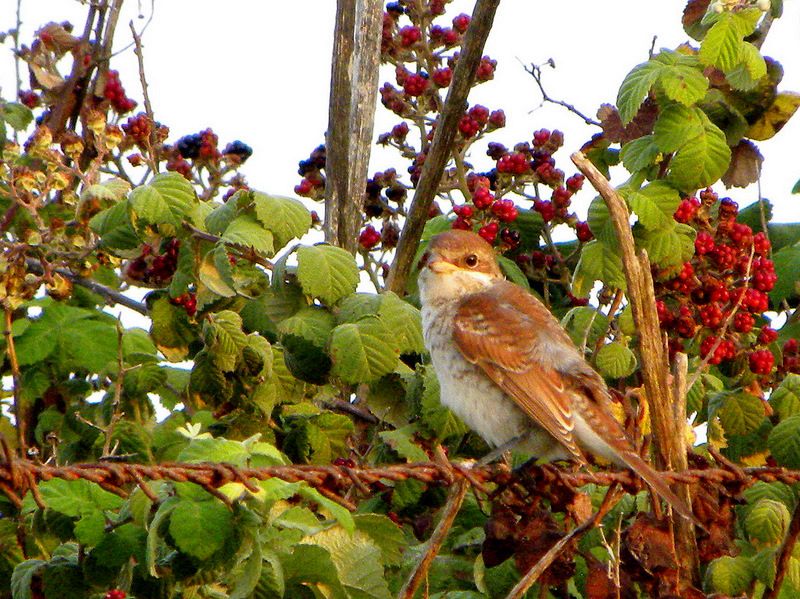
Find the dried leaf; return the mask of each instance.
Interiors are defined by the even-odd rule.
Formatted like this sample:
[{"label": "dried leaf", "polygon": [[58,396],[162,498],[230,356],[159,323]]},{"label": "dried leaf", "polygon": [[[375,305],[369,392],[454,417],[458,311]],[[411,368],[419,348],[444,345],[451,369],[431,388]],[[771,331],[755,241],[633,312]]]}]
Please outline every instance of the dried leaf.
[{"label": "dried leaf", "polygon": [[623,126],[618,110],[610,104],[603,104],[598,110],[597,115],[607,139],[614,143],[626,143],[649,134],[653,131],[653,127],[658,115],[658,105],[648,97],[641,106],[633,119],[627,126]]},{"label": "dried leaf", "polygon": [[722,178],[723,183],[728,187],[739,187],[743,188],[758,181],[763,161],[763,157],[755,144],[748,140],[742,140],[739,144],[732,149],[732,154],[730,166]]}]

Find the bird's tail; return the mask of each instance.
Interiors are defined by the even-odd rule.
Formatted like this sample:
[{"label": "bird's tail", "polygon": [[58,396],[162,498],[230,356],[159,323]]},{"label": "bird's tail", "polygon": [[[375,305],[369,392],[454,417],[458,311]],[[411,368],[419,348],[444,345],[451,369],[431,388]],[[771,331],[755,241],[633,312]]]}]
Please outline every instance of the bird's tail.
[{"label": "bird's tail", "polygon": [[697,519],[694,515],[690,506],[673,492],[659,472],[654,469],[643,459],[639,455],[632,451],[625,451],[618,454],[619,459],[628,467],[636,473],[661,497],[680,515],[690,521],[701,529],[706,529]]}]

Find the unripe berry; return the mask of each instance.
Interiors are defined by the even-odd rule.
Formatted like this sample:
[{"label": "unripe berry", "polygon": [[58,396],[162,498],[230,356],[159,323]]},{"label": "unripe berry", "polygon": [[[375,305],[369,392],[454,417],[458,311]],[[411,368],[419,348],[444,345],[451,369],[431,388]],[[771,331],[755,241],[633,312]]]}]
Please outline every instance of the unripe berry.
[{"label": "unripe berry", "polygon": [[453,29],[457,31],[462,34],[466,32],[471,20],[470,16],[462,13],[453,18],[452,25],[453,23]]},{"label": "unripe berry", "polygon": [[484,226],[479,229],[478,234],[486,241],[491,244],[493,244],[496,238],[497,234],[497,228],[490,226],[495,223],[491,223],[488,225]]},{"label": "unripe berry", "polygon": [[488,121],[490,113],[488,109],[482,105],[476,105],[469,109],[468,114],[471,118],[478,122],[481,126],[485,125]]},{"label": "unripe berry", "polygon": [[421,33],[419,28],[415,26],[405,26],[398,31],[400,46],[407,48],[413,45],[421,39]]},{"label": "unripe berry", "polygon": [[538,199],[534,201],[534,209],[539,212],[545,222],[551,222],[555,216],[555,208],[551,201],[543,201]]},{"label": "unripe berry", "polygon": [[550,138],[551,132],[546,129],[541,129],[534,132],[533,138],[533,142],[534,146],[538,147],[542,146],[548,142]]},{"label": "unripe berry", "polygon": [[473,197],[473,202],[476,208],[480,210],[483,210],[489,207],[494,201],[494,196],[489,192],[488,188],[484,187],[480,187],[475,190]]},{"label": "unripe berry", "polygon": [[575,226],[576,230],[576,234],[579,241],[585,243],[592,240],[594,236],[587,222],[578,222]]},{"label": "unripe berry", "polygon": [[506,115],[502,109],[498,109],[490,113],[489,120],[489,125],[495,128],[500,128],[505,127],[506,123]]},{"label": "unripe berry", "polygon": [[759,344],[767,345],[775,341],[778,337],[778,333],[774,328],[764,326],[761,330],[757,339]]},{"label": "unripe berry", "polygon": [[416,97],[422,95],[428,87],[429,82],[427,77],[421,74],[410,74],[405,80],[403,87],[406,94]]},{"label": "unripe berry", "polygon": [[372,225],[368,225],[360,232],[358,241],[360,245],[367,250],[374,248],[381,239],[381,235]]},{"label": "unripe berry", "polygon": [[695,251],[697,255],[704,255],[712,252],[715,247],[714,237],[709,233],[705,231],[699,231],[695,240]]},{"label": "unripe berry", "polygon": [[583,174],[576,174],[569,177],[566,181],[566,188],[570,191],[574,193],[578,191],[582,188],[585,178]]},{"label": "unripe berry", "polygon": [[734,329],[739,332],[743,333],[747,333],[751,330],[754,325],[755,319],[749,312],[738,311],[734,317]]},{"label": "unripe berry", "polygon": [[766,375],[770,373],[774,365],[774,357],[771,351],[765,349],[763,350],[757,350],[751,353],[748,360],[750,369],[754,374],[759,374]]},{"label": "unripe berry", "polygon": [[771,248],[771,244],[768,238],[763,232],[760,232],[755,235],[753,239],[754,249],[755,253],[763,256],[767,256]]},{"label": "unripe berry", "polygon": [[446,68],[437,69],[433,72],[431,78],[436,85],[441,88],[445,88],[449,86],[452,80],[453,71],[448,67],[444,67]]},{"label": "unripe berry", "polygon": [[487,56],[483,56],[476,72],[476,80],[479,82],[484,82],[493,79],[497,63],[495,60],[493,60]]},{"label": "unripe berry", "polygon": [[477,135],[480,129],[480,124],[474,119],[468,115],[464,115],[459,122],[458,128],[464,138],[469,139]]}]

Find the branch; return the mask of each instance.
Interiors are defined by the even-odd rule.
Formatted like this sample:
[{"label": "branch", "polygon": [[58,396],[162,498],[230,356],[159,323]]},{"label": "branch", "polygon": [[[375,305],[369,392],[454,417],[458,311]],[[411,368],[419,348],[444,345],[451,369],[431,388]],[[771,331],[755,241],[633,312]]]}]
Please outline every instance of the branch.
[{"label": "branch", "polygon": [[387,281],[387,289],[403,296],[413,262],[432,203],[437,194],[440,182],[451,152],[457,131],[457,125],[465,110],[468,94],[472,86],[494,18],[500,0],[477,0],[462,48],[427,158],[423,166],[419,182],[396,251],[395,257]]},{"label": "branch", "polygon": [[22,455],[24,456],[26,452],[27,436],[28,430],[27,414],[22,402],[20,385],[21,383],[21,375],[12,332],[12,310],[6,307],[5,310],[5,325],[4,334],[6,342],[6,353],[8,357],[12,373],[13,397],[17,436],[18,448]]},{"label": "branch", "polygon": [[557,100],[550,97],[545,90],[542,81],[542,66],[547,65],[554,69],[556,64],[552,58],[541,65],[537,65],[531,64],[530,67],[524,67],[526,72],[531,75],[539,88],[542,97],[542,101],[540,107],[546,102],[552,103],[564,107],[570,112],[581,118],[586,124],[600,127],[601,123],[584,114],[573,105],[561,100]]},{"label": "branch", "polygon": [[148,149],[147,154],[147,158],[150,168],[154,175],[158,174],[158,161],[156,155],[154,142],[156,137],[156,124],[148,91],[148,86],[145,75],[144,62],[141,39],[134,26],[133,21],[129,21],[129,26],[131,30],[135,45],[134,52],[137,58],[138,64],[139,74],[143,95],[146,114],[150,123],[150,132],[147,141]]},{"label": "branch", "polygon": [[381,26],[383,16],[382,3],[378,0],[338,0],[334,37],[328,129],[326,139],[325,240],[354,254],[358,247],[357,237],[361,222],[361,213],[370,154],[379,77]]},{"label": "branch", "polygon": [[[69,280],[74,284],[78,285],[104,297],[109,305],[119,304],[146,316],[148,312],[146,305],[131,298],[114,289],[101,284],[93,280],[80,276],[65,268],[51,268],[49,272],[58,274]],[[29,271],[35,274],[44,274],[44,269],[41,262],[33,258],[26,257],[26,266]]]}]

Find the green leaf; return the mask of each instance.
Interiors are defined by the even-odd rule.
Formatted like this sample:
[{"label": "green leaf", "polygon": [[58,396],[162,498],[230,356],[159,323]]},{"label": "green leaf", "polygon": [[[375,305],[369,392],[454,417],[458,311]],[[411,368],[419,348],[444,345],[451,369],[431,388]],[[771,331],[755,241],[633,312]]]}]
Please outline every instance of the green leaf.
[{"label": "green leaf", "polygon": [[760,499],[749,512],[745,521],[745,529],[751,541],[764,545],[777,545],[781,543],[787,530],[791,516],[786,505],[780,502],[768,499]]},{"label": "green leaf", "polygon": [[242,319],[238,313],[228,310],[224,310],[210,316],[204,324],[204,334],[208,348],[216,366],[223,372],[230,372],[234,370],[242,354],[242,350],[246,347],[248,343],[246,335],[242,329]]},{"label": "green leaf", "polygon": [[186,312],[182,307],[171,304],[168,297],[161,297],[149,304],[149,311],[152,322],[150,333],[152,339],[158,348],[169,361],[176,362],[181,361],[189,354],[189,345],[196,337],[194,330],[188,319]]},{"label": "green leaf", "polygon": [[778,414],[781,420],[800,414],[800,375],[789,372],[778,387],[774,389],[770,397],[770,403]]},{"label": "green leaf", "polygon": [[30,108],[22,104],[14,102],[3,102],[0,106],[0,118],[11,126],[11,128],[17,131],[24,131],[33,120],[33,114]]},{"label": "green leaf", "polygon": [[773,586],[777,570],[776,565],[777,548],[766,548],[751,557],[751,561],[755,578],[768,587]]},{"label": "green leaf", "polygon": [[693,190],[713,184],[724,174],[729,165],[731,157],[731,150],[727,144],[725,134],[701,112],[701,119],[703,123],[703,132],[687,141],[673,158],[670,164],[669,180],[677,187],[682,190]]},{"label": "green leaf", "polygon": [[588,306],[578,306],[569,310],[566,315],[562,318],[561,323],[570,336],[574,344],[578,347],[593,347],[598,341],[608,330],[609,321],[607,316],[595,308]]},{"label": "green leaf", "polygon": [[104,537],[106,520],[102,512],[98,511],[92,511],[81,517],[75,525],[74,530],[75,535],[79,542],[88,546],[93,546],[98,544]]},{"label": "green leaf", "polygon": [[268,230],[255,218],[249,215],[240,215],[230,222],[221,237],[224,242],[243,247],[251,248],[260,253],[268,257],[272,256],[274,252],[273,234]]},{"label": "green leaf", "polygon": [[378,316],[393,334],[401,354],[413,353],[422,354],[426,351],[422,334],[421,313],[417,308],[400,298],[391,291],[380,295],[380,306],[378,310]]},{"label": "green leaf", "polygon": [[260,542],[255,542],[249,555],[240,569],[237,570],[231,583],[231,590],[227,599],[246,599],[252,595],[260,580],[264,561],[262,554]]},{"label": "green leaf", "polygon": [[664,181],[656,181],[637,191],[633,191],[626,194],[626,198],[638,218],[638,222],[648,230],[669,229],[674,228],[674,221],[673,216],[681,201],[680,193]]},{"label": "green leaf", "polygon": [[382,431],[378,433],[379,437],[401,457],[409,462],[423,462],[428,461],[429,457],[423,449],[413,441],[413,435],[417,433],[418,429],[414,423],[391,431]]},{"label": "green leaf", "polygon": [[617,105],[623,125],[627,125],[635,116],[651,88],[658,79],[662,65],[649,61],[638,65],[631,70],[625,78],[618,92]]},{"label": "green leaf", "polygon": [[768,441],[769,448],[779,465],[789,468],[800,468],[800,415],[795,415],[784,420],[775,427],[770,434]]},{"label": "green leaf", "polygon": [[328,599],[349,599],[339,579],[338,572],[328,551],[321,546],[302,543],[291,546],[291,554],[280,556],[284,574],[286,593],[280,597],[303,597],[308,589],[316,590],[317,594],[312,596]]},{"label": "green leaf", "polygon": [[77,517],[97,511],[118,509],[124,503],[121,498],[103,489],[98,485],[83,479],[73,480],[54,479],[40,483],[39,488],[42,497],[48,508],[71,517]]},{"label": "green leaf", "polygon": [[176,505],[170,516],[169,531],[177,546],[182,552],[201,560],[207,559],[224,546],[227,539],[232,533],[232,512],[222,503],[216,499],[204,501],[183,500]]},{"label": "green leaf", "polygon": [[596,196],[591,202],[588,211],[587,222],[596,239],[600,242],[609,246],[613,246],[617,244],[617,238],[608,208],[601,196]]},{"label": "green leaf", "polygon": [[357,531],[353,534],[348,534],[344,529],[332,528],[315,535],[310,539],[316,544],[328,550],[338,573],[338,577],[350,596],[359,598],[390,599],[390,594],[381,559],[381,551],[367,534]]},{"label": "green leaf", "polygon": [[647,168],[653,164],[660,151],[658,146],[655,142],[654,136],[650,134],[641,137],[631,141],[622,146],[620,157],[624,166],[629,172],[634,173]]},{"label": "green leaf", "polygon": [[250,453],[241,442],[222,438],[194,438],[178,455],[178,461],[199,463],[203,462],[226,463],[241,467],[246,465],[250,457]]},{"label": "green leaf", "polygon": [[608,246],[594,239],[583,247],[580,259],[573,276],[573,293],[579,297],[587,295],[591,290],[595,281],[599,280],[608,286],[625,290],[626,284],[619,255]]},{"label": "green leaf", "polygon": [[645,248],[652,262],[662,267],[677,266],[690,259],[694,252],[694,241],[695,231],[691,226],[673,222],[668,224],[668,228],[648,230],[635,229],[635,235],[641,246]]},{"label": "green leaf", "polygon": [[712,403],[722,399],[721,404],[714,411],[715,415],[719,417],[726,435],[746,435],[755,431],[761,424],[765,417],[764,407],[760,399],[748,393],[743,392],[729,394],[724,392],[711,399]]},{"label": "green leaf", "polygon": [[359,273],[354,257],[345,250],[331,245],[321,244],[313,246],[305,246],[297,249],[297,278],[305,294],[320,299],[328,305],[333,305],[344,297],[355,291],[359,281]]},{"label": "green leaf", "polygon": [[741,49],[741,62],[730,71],[726,73],[726,78],[728,82],[734,89],[746,91],[753,89],[759,84],[759,80],[763,78],[767,73],[767,65],[759,50],[752,44],[748,42],[743,42]]},{"label": "green leaf", "polygon": [[637,361],[635,356],[629,348],[623,344],[618,342],[612,342],[601,347],[595,356],[595,361],[598,368],[605,377],[617,379],[626,377],[633,373],[637,365]]},{"label": "green leaf", "polygon": [[728,556],[723,556],[712,561],[709,565],[705,575],[704,588],[707,592],[716,592],[732,596],[736,596],[744,593],[750,584],[753,577],[752,567],[749,560],[743,556],[732,557]]},{"label": "green leaf", "polygon": [[778,278],[775,286],[770,293],[770,298],[774,306],[778,305],[784,300],[794,296],[800,295],[800,285],[798,285],[797,274],[800,270],[800,243],[784,248],[774,253],[773,258],[776,273]]},{"label": "green leaf", "polygon": [[95,234],[101,237],[101,247],[117,250],[129,250],[139,246],[140,241],[133,228],[128,210],[127,203],[121,202],[98,213],[90,219],[89,226]]},{"label": "green leaf", "polygon": [[731,11],[726,11],[720,14],[716,22],[709,30],[701,44],[698,56],[701,62],[708,66],[714,66],[725,72],[732,70],[741,60],[743,42],[743,38],[753,32],[761,13],[757,8],[735,12]]},{"label": "green leaf", "polygon": [[[705,95],[708,88],[708,80],[704,75],[699,64],[677,64],[661,68],[658,81],[667,97],[686,106],[690,106],[701,100]],[[692,56],[692,63],[697,62]]]},{"label": "green leaf", "polygon": [[294,238],[300,239],[309,229],[311,225],[311,216],[309,211],[300,201],[290,198],[269,195],[259,192],[253,192],[252,195],[256,216],[266,229],[272,232],[278,247],[284,247]]},{"label": "green leaf", "polygon": [[202,284],[212,293],[222,297],[228,298],[236,296],[236,292],[233,287],[234,283],[231,274],[231,267],[228,257],[227,251],[224,245],[220,244],[207,252],[198,267],[197,277]]},{"label": "green leaf", "polygon": [[355,529],[355,524],[352,514],[344,507],[338,503],[324,496],[316,489],[305,484],[301,483],[297,490],[298,494],[305,499],[316,503],[322,509],[327,510],[347,534],[352,534]]},{"label": "green leaf", "polygon": [[236,217],[239,212],[238,202],[234,200],[235,195],[223,204],[208,204],[214,208],[206,216],[203,223],[208,232],[214,235],[221,235],[230,224]]},{"label": "green leaf", "polygon": [[44,569],[42,578],[45,599],[86,599],[88,591],[88,583],[85,579],[82,569],[75,559],[55,556]]},{"label": "green leaf", "polygon": [[662,152],[675,152],[685,145],[689,140],[703,134],[704,130],[703,112],[697,108],[684,106],[680,104],[670,104],[663,108],[654,126],[653,140]]},{"label": "green leaf", "polygon": [[382,562],[384,566],[399,566],[402,562],[402,554],[407,544],[402,528],[384,515],[373,513],[366,513],[353,515],[355,525],[357,530],[366,534],[381,549]]},{"label": "green leaf", "polygon": [[129,195],[130,218],[135,228],[140,231],[144,226],[156,227],[164,235],[175,235],[178,231],[182,222],[198,202],[196,194],[190,182],[178,173],[163,173],[155,176],[151,183],[135,188]]},{"label": "green leaf", "polygon": [[453,412],[441,404],[439,383],[435,373],[432,368],[426,368],[423,380],[423,393],[420,401],[421,405],[422,422],[441,442],[454,437],[460,437],[467,433],[469,429]]},{"label": "green leaf", "polygon": [[351,384],[374,381],[394,370],[398,362],[399,350],[392,333],[378,318],[366,317],[356,323],[348,323],[337,326],[331,334],[329,354],[333,362],[332,374]]},{"label": "green leaf", "polygon": [[336,323],[336,319],[331,312],[318,306],[309,306],[301,309],[292,316],[279,323],[278,330],[282,338],[293,336],[299,337],[308,341],[318,348],[324,348]]},{"label": "green leaf", "polygon": [[13,599],[32,599],[32,595],[31,584],[33,579],[48,563],[38,559],[31,559],[22,562],[16,565],[10,580],[10,585]]}]

